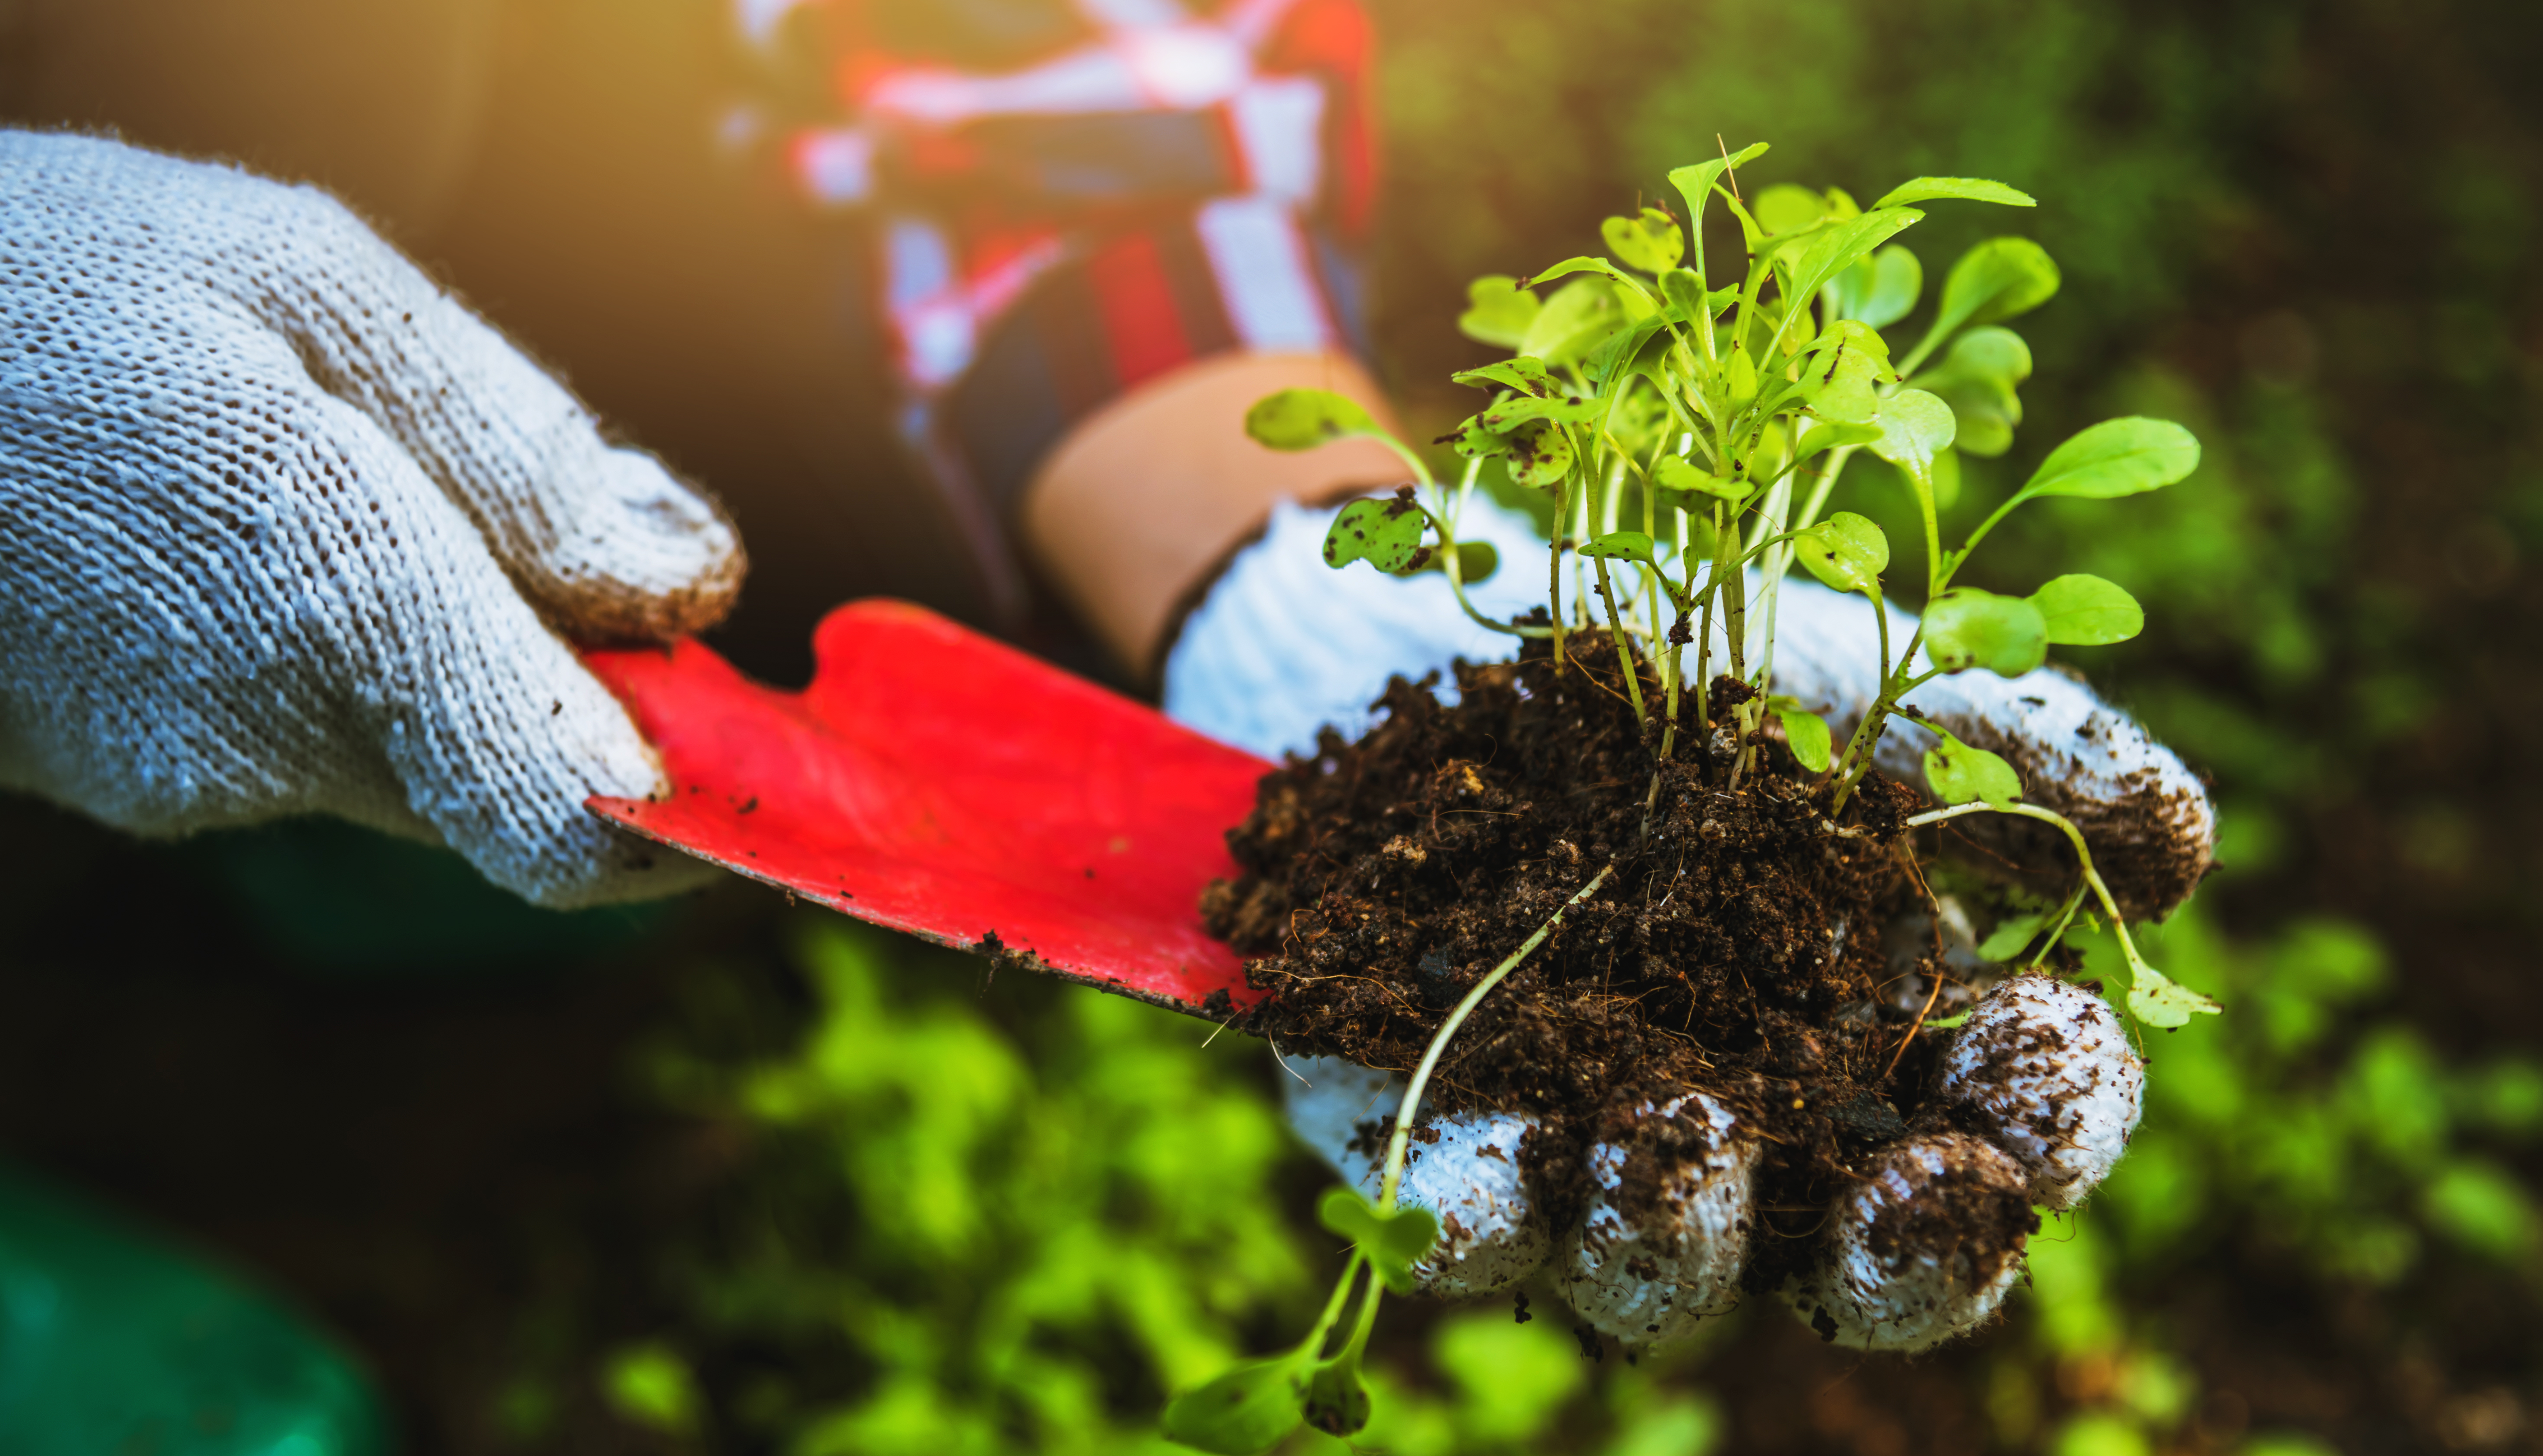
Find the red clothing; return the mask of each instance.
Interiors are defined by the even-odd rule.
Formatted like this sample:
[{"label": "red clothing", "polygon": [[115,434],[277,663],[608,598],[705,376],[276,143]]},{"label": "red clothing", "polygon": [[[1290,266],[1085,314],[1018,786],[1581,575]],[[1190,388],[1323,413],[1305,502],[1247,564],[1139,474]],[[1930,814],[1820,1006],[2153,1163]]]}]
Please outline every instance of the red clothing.
[{"label": "red clothing", "polygon": [[987,553],[1005,557],[1003,521],[1045,453],[1074,423],[1123,391],[1193,359],[1230,349],[1364,351],[1357,253],[1367,234],[1374,187],[1369,26],[1354,0],[741,0],[742,25],[763,35],[809,20],[835,81],[836,120],[798,131],[786,152],[794,182],[813,206],[858,208],[878,232],[878,310],[905,395],[904,429]]}]

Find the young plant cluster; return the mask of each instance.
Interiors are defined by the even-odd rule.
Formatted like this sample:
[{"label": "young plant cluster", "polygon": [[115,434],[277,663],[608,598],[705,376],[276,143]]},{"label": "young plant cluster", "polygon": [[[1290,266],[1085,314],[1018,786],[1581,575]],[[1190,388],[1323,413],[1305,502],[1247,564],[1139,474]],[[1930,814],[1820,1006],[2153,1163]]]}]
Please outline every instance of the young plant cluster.
[{"label": "young plant cluster", "polygon": [[[2052,297],[2060,275],[2042,248],[2017,236],[1980,242],[1952,266],[1930,323],[1900,350],[1883,334],[1916,310],[1924,278],[1917,257],[1893,240],[1938,200],[2031,207],[2032,197],[1994,181],[1921,177],[1862,207],[1844,192],[1778,185],[1745,199],[1736,170],[1767,150],[1762,143],[1670,173],[1685,214],[1653,205],[1603,224],[1607,256],[1569,258],[1525,279],[1477,279],[1460,327],[1512,356],[1453,376],[1492,398],[1444,440],[1467,464],[1453,490],[1351,401],[1323,391],[1287,390],[1255,406],[1247,429],[1267,447],[1298,451],[1349,436],[1379,439],[1403,458],[1417,484],[1341,510],[1322,549],[1337,570],[1358,560],[1392,575],[1440,570],[1469,615],[1493,632],[1546,639],[1556,667],[1607,680],[1576,651],[1580,634],[1603,634],[1619,671],[1609,691],[1629,705],[1655,768],[1642,812],[1648,836],[1670,764],[1727,794],[1763,773],[1769,718],[1824,807],[1827,834],[1857,834],[1847,812],[1893,719],[1906,716],[1937,736],[1922,765],[1939,806],[1906,819],[1911,828],[1982,812],[2032,817],[2061,829],[2080,870],[2062,903],[2031,923],[2032,966],[2043,964],[2091,897],[2109,919],[2128,970],[2126,1008],[2146,1026],[2177,1027],[2215,1004],[2166,978],[2140,957],[2080,829],[2056,812],[2028,803],[2014,766],[1919,716],[1907,697],[1937,676],[1982,669],[2012,678],[2042,666],[2050,646],[2112,644],[2137,635],[2143,615],[2129,592],[2096,575],[2063,575],[2019,597],[1955,583],[1971,555],[2010,512],[2035,498],[2128,497],[2179,482],[2198,463],[2196,439],[2173,422],[2126,417],[2087,427],[2052,450],[2029,479],[1953,550],[1944,548],[1937,508],[1957,488],[1960,454],[2000,455],[2010,448],[2033,359],[2022,338],[2002,325]],[[1289,1354],[1228,1373],[1172,1403],[1166,1433],[1209,1451],[1261,1450],[1304,1421],[1341,1435],[1360,1428],[1368,1404],[1356,1372],[1382,1286],[1402,1292],[1436,1232],[1428,1210],[1396,1204],[1410,1137],[1439,1056],[1477,1005],[1608,881],[1612,861],[1466,994],[1438,1026],[1395,1115],[1377,1200],[1337,1188],[1321,1212],[1355,1251],[1316,1329]],[[1877,691],[1840,746],[1819,708],[1775,691],[1777,600],[1796,562],[1831,589],[1864,597],[1878,627]],[[1457,528],[1486,461],[1552,498],[1554,524],[1542,616],[1505,624],[1479,613],[1465,587],[1499,565]],[[1912,495],[1922,530],[1924,614],[1895,642],[1883,584],[1891,547],[1872,519],[1828,506],[1849,461],[1864,450],[1892,465]],[[1743,248],[1728,286],[1713,286],[1704,222],[1713,207],[1734,219]],[[1364,1265],[1372,1275],[1341,1348],[1324,1350]]]}]

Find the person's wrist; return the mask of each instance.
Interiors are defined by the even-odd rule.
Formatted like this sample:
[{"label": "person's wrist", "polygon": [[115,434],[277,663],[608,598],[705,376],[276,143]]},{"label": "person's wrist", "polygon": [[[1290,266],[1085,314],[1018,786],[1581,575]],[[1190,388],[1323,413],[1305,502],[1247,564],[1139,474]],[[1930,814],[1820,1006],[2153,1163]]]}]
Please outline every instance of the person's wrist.
[{"label": "person's wrist", "polygon": [[1017,516],[1022,537],[1045,578],[1122,664],[1141,676],[1154,669],[1181,610],[1234,548],[1258,531],[1276,500],[1324,500],[1356,487],[1380,487],[1403,479],[1405,468],[1382,444],[1357,439],[1295,455],[1264,449],[1244,434],[1244,417],[1255,401],[1286,387],[1335,389],[1383,417],[1383,397],[1359,363],[1342,354],[1238,353],[1197,360],[1132,389],[1081,421],[1054,447],[1024,492]]}]

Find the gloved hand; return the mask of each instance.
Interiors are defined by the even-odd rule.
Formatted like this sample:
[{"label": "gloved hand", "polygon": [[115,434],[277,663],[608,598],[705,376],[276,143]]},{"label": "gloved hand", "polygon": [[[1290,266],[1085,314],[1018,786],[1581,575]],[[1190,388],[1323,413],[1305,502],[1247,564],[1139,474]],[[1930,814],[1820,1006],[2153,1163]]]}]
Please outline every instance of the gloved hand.
[{"label": "gloved hand", "polygon": [[663,788],[659,767],[621,705],[576,661],[566,641],[658,640],[713,624],[732,606],[744,566],[736,533],[715,504],[640,451],[611,445],[574,397],[328,194],[94,138],[0,130],[0,779],[137,832],[168,835],[317,811],[453,847],[497,883],[560,908],[662,894],[713,872],[605,828],[581,807],[592,793],[643,798]]},{"label": "gloved hand", "polygon": [[[2137,1121],[2143,1067],[2101,997],[2041,975],[2008,976],[1978,1000],[1941,1059],[1932,1101],[1955,1128],[1898,1135],[1855,1167],[1861,1181],[1824,1219],[1815,1255],[1781,1292],[1824,1337],[1860,1348],[1926,1349],[1986,1320],[2020,1273],[2032,1205],[2072,1208],[2110,1172]],[[1613,1116],[1585,1157],[1593,1188],[1584,1214],[1568,1228],[1549,1227],[1517,1174],[1528,1114],[1485,1111],[1429,1118],[1399,1194],[1439,1214],[1443,1237],[1416,1272],[1429,1292],[1458,1297],[1505,1289],[1544,1264],[1583,1320],[1631,1344],[1678,1337],[1735,1301],[1752,1228],[1756,1142],[1720,1102],[1696,1092]],[[1442,577],[1329,572],[1318,550],[1332,512],[1280,506],[1261,541],[1238,555],[1186,624],[1167,660],[1165,706],[1182,723],[1268,755],[1311,748],[1321,724],[1358,732],[1391,673],[1417,678],[1459,654],[1481,661],[1507,655],[1509,644],[1460,614]],[[2106,879],[2130,913],[2161,913],[2187,895],[2208,866],[2214,814],[2202,788],[2178,758],[2073,679],[2044,668],[2013,681],[1976,671],[1931,682],[1908,701],[1962,739],[2004,754],[2023,774],[2028,794],[2085,826]],[[1877,689],[1877,628],[1866,605],[1797,577],[1782,584],[1775,687],[1824,715],[1842,740]],[[1402,1079],[1331,1057],[1287,1057],[1291,1124],[1349,1183],[1377,1194],[1384,1134],[1404,1095]],[[1506,562],[1537,558],[1543,549],[1524,522],[1477,501],[1461,524],[1460,539],[1492,541]],[[1504,617],[1536,603],[1538,582],[1505,573],[1469,591],[1485,614]],[[1883,744],[1883,766],[1908,778],[1932,734],[1897,722]],[[2006,839],[2004,852],[2034,855],[2044,881],[2066,873],[2033,841]],[[1958,960],[1974,965],[1966,926],[1948,927]],[[1902,643],[1914,624],[1899,614],[1890,631]]]}]

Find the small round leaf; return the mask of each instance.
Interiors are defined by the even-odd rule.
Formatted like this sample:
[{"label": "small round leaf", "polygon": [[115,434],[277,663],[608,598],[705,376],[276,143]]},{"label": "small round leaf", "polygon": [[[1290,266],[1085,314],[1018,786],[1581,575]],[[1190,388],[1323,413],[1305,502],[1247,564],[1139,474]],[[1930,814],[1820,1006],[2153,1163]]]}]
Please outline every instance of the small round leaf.
[{"label": "small round leaf", "polygon": [[1570,435],[1564,428],[1550,421],[1535,421],[1524,423],[1505,436],[1510,471],[1513,479],[1522,485],[1549,488],[1560,485],[1573,467],[1576,457]]},{"label": "small round leaf", "polygon": [[2126,641],[2138,635],[2143,626],[2143,612],[2137,601],[2121,587],[2100,576],[2078,574],[2054,577],[2033,593],[2030,599],[2042,614],[2049,644],[2095,646]]},{"label": "small round leaf", "polygon": [[1326,565],[1338,570],[1363,558],[1382,572],[1397,575],[1421,569],[1431,555],[1422,540],[1428,523],[1426,515],[1412,500],[1399,497],[1384,499],[1364,498],[1349,502],[1337,515],[1322,546]]},{"label": "small round leaf", "polygon": [[1469,307],[1457,320],[1460,332],[1480,343],[1516,350],[1542,306],[1536,294],[1517,286],[1516,280],[1508,275],[1495,274],[1476,278],[1468,287]]},{"label": "small round leaf", "polygon": [[2023,790],[2019,775],[2005,759],[1991,752],[1969,746],[1948,732],[1936,729],[1942,741],[1924,754],[1924,767],[1930,785],[1945,805],[1982,802],[1999,806],[2020,800]]},{"label": "small round leaf", "polygon": [[1383,1213],[1363,1194],[1350,1187],[1334,1187],[1319,1199],[1319,1220],[1328,1230],[1355,1241],[1381,1281],[1392,1293],[1407,1294],[1413,1290],[1412,1267],[1431,1249],[1439,1230],[1436,1215],[1427,1208],[1404,1204]]},{"label": "small round leaf", "polygon": [[2127,995],[2128,1009],[2138,1020],[2151,1027],[2168,1030],[2186,1026],[2193,1016],[2219,1014],[2223,1008],[2212,998],[2172,980],[2141,960],[2132,967],[2133,979]]},{"label": "small round leaf", "polygon": [[1594,538],[1579,548],[1579,555],[1594,559],[1627,560],[1649,563],[1653,560],[1653,540],[1644,532],[1620,530]]},{"label": "small round leaf", "polygon": [[1365,1428],[1371,1413],[1371,1398],[1355,1357],[1317,1366],[1309,1377],[1303,1408],[1305,1423],[1329,1435],[1346,1438]]},{"label": "small round leaf", "polygon": [[1611,256],[1628,267],[1657,275],[1676,266],[1685,254],[1685,236],[1674,218],[1659,208],[1645,206],[1637,217],[1609,217],[1603,221],[1600,232]]},{"label": "small round leaf", "polygon": [[1796,759],[1810,773],[1825,773],[1831,765],[1832,732],[1825,721],[1817,715],[1798,708],[1778,710],[1778,716],[1784,728],[1787,742]]},{"label": "small round leaf", "polygon": [[1173,1399],[1162,1417],[1163,1434],[1178,1443],[1222,1456],[1251,1456],[1273,1445],[1298,1427],[1304,1417],[1305,1392],[1297,1359],[1292,1356],[1241,1365]]},{"label": "small round leaf", "polygon": [[1922,290],[1921,264],[1914,254],[1902,245],[1891,244],[1850,267],[1833,283],[1838,291],[1838,314],[1874,329],[1886,328],[1911,313]]},{"label": "small round leaf", "polygon": [[[1458,543],[1455,554],[1458,581],[1468,585],[1479,584],[1489,579],[1497,573],[1500,564],[1498,549],[1490,541],[1466,541]],[[1450,553],[1434,552],[1429,560],[1421,570],[1445,571]]]},{"label": "small round leaf", "polygon": [[1957,434],[1957,418],[1948,404],[1930,392],[1914,389],[1903,389],[1879,402],[1877,421],[1883,436],[1870,444],[1874,453],[1893,464],[1930,489],[1934,456],[1951,446]]},{"label": "small round leaf", "polygon": [[1947,278],[1939,318],[1950,328],[2000,321],[2035,309],[2055,295],[2062,280],[2058,268],[2042,247],[2027,238],[2001,237],[1977,244],[1957,262]]},{"label": "small round leaf", "polygon": [[2044,661],[2047,643],[2046,626],[2040,609],[2027,599],[1997,595],[1974,588],[1954,588],[1929,604],[1924,615],[1925,647],[1935,665],[1954,672],[1981,666],[2007,677],[2017,677],[2038,667]]},{"label": "small round leaf", "polygon": [[1820,523],[1796,534],[1796,555],[1805,567],[1823,583],[1839,591],[1872,593],[1890,557],[1886,536],[1875,522],[1855,512],[1838,511]]},{"label": "small round leaf", "polygon": [[1294,388],[1279,391],[1257,402],[1247,413],[1244,426],[1249,436],[1272,449],[1290,452],[1308,450],[1346,436],[1377,433],[1378,427],[1362,407],[1345,397],[1328,391]]}]

